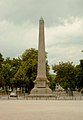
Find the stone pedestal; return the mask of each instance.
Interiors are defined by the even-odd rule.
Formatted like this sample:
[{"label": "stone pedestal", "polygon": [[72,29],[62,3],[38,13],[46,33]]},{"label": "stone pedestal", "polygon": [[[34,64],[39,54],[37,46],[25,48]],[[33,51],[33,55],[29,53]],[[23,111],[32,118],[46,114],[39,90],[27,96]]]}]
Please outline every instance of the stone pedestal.
[{"label": "stone pedestal", "polygon": [[35,84],[34,82],[35,85],[33,89],[31,91],[31,95],[38,95],[36,96],[40,95],[38,96],[43,95],[51,95],[52,93],[52,92],[48,85],[49,83],[49,81],[48,80],[44,80],[40,79],[41,80],[35,80]]}]

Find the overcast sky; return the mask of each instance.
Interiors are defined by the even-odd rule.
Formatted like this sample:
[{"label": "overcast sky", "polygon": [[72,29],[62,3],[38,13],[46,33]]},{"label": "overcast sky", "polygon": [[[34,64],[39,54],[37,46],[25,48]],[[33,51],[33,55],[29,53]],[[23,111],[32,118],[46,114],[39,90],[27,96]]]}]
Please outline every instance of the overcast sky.
[{"label": "overcast sky", "polygon": [[61,61],[65,62],[69,61],[74,63],[75,64],[79,64],[79,60],[83,58],[83,53],[81,52],[83,49],[83,0],[0,0],[0,51],[4,57],[9,57],[11,58],[20,56],[26,49],[33,48],[38,48],[38,25],[40,17],[42,16],[44,20],[45,24],[45,36],[46,50],[48,53],[48,60],[50,65],[55,64],[57,64]]}]

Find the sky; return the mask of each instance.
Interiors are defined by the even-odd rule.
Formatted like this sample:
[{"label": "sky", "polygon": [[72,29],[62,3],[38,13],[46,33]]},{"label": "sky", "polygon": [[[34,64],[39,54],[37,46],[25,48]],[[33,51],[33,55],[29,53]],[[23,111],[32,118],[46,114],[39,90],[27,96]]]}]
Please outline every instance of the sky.
[{"label": "sky", "polygon": [[33,48],[38,49],[38,45],[39,25],[39,20],[41,16],[43,17],[45,24],[45,42],[46,50],[48,53],[47,58],[50,65],[58,64],[60,62],[68,62],[68,61],[72,62],[76,65],[77,64],[79,64],[80,59],[83,59],[83,53],[81,52],[83,49],[83,0],[0,0],[0,51],[4,58],[8,57],[13,58],[14,58],[22,55],[26,49],[28,49]]}]

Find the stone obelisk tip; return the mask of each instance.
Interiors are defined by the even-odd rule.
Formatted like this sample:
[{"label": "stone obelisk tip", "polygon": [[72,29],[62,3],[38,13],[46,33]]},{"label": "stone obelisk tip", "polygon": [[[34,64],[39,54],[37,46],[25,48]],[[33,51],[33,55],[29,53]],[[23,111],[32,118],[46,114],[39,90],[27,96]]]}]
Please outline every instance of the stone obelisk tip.
[{"label": "stone obelisk tip", "polygon": [[43,21],[44,21],[43,17],[41,15],[40,20]]},{"label": "stone obelisk tip", "polygon": [[44,23],[44,20],[42,16],[39,20],[40,23]]}]

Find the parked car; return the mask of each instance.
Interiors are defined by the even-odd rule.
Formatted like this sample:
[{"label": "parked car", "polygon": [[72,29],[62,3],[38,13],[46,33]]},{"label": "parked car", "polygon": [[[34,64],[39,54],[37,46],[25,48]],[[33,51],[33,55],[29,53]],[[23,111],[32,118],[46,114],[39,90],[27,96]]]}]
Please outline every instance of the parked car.
[{"label": "parked car", "polygon": [[10,95],[10,97],[17,97],[17,94],[13,92],[11,92]]}]

